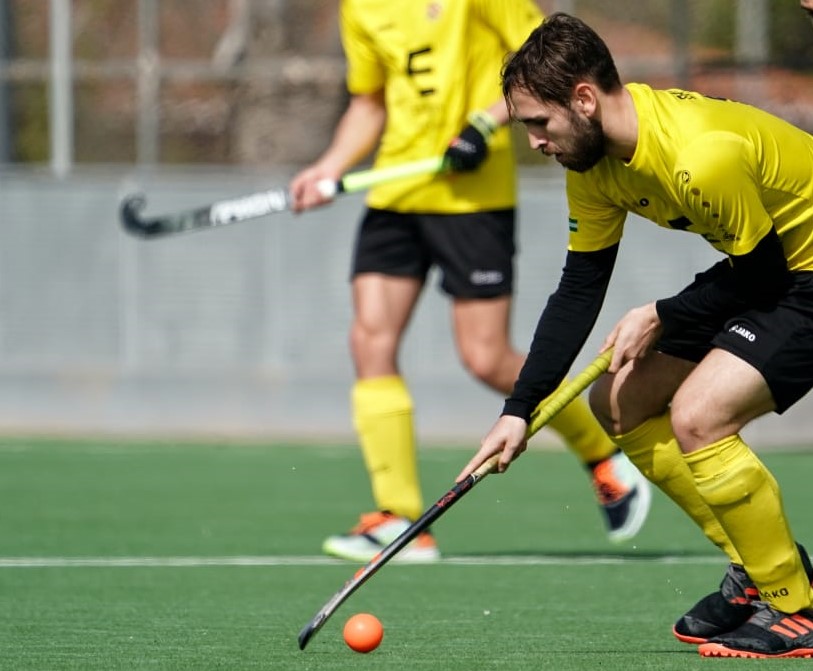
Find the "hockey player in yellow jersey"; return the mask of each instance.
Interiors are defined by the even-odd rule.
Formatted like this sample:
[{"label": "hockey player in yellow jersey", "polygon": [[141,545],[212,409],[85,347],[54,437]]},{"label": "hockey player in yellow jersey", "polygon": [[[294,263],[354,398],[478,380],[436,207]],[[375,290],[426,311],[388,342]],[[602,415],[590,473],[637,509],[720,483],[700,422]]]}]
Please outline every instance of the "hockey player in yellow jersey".
[{"label": "hockey player in yellow jersey", "polygon": [[459,477],[463,477],[492,454],[500,454],[500,471],[525,449],[524,432],[531,408],[558,384],[562,373],[581,349],[601,308],[629,211],[682,234],[698,234],[724,255],[721,261],[701,273],[679,294],[630,310],[605,338],[604,349],[614,347],[610,370],[593,385],[590,398],[592,409],[608,433],[647,477],[673,499],[731,560],[719,590],[703,598],[675,623],[674,633],[682,642],[697,643],[703,656],[770,657],[813,657],[813,593],[810,560],[789,529],[777,481],[739,435],[749,422],[769,412],[783,413],[813,386],[813,136],[755,107],[680,90],[654,90],[642,84],[622,85],[607,46],[586,24],[563,13],[548,18],[512,57],[503,71],[503,90],[513,117],[525,126],[531,146],[565,166],[569,214],[569,247],[561,282],[541,315],[528,358],[500,417]]},{"label": "hockey player in yellow jersey", "polygon": [[[410,178],[371,189],[356,238],[351,274],[354,312],[350,340],[356,379],[351,396],[353,420],[371,480],[376,511],[365,515],[351,532],[329,537],[322,547],[327,554],[367,562],[423,512],[413,421],[413,399],[398,364],[399,347],[432,266],[439,268],[441,290],[450,297],[455,344],[464,367],[477,379],[504,395],[508,394],[525,358],[511,346],[509,327],[513,282],[516,182],[507,109],[499,87],[499,73],[505,55],[518,47],[542,18],[532,0],[344,0],[340,3],[341,35],[347,59],[347,85],[351,98],[325,153],[291,180],[291,190],[297,211],[326,203],[315,184],[323,178],[335,179],[374,151],[376,168],[445,154],[448,170],[439,175]],[[550,424],[588,470],[612,541],[632,538],[644,523],[649,507],[649,483],[604,434],[583,400],[576,400]],[[434,537],[426,532],[399,554],[399,560],[434,561],[440,556]]]}]

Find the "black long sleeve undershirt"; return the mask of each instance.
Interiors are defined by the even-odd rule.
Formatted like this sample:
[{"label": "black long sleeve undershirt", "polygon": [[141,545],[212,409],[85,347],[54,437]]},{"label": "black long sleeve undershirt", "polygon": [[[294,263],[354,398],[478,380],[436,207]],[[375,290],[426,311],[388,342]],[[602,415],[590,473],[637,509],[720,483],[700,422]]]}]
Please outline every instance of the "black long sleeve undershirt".
[{"label": "black long sleeve undershirt", "polygon": [[538,403],[552,393],[564,378],[592,330],[602,306],[613,270],[618,251],[618,244],[596,252],[568,252],[558,288],[550,297],[537,325],[528,356],[511,395],[505,402],[502,414],[517,416],[529,421],[531,413]]},{"label": "black long sleeve undershirt", "polygon": [[683,325],[710,317],[729,317],[749,308],[763,309],[773,306],[791,285],[792,279],[778,234],[772,228],[749,254],[729,257],[729,272],[719,272],[714,282],[702,284],[696,288],[684,291],[675,296],[656,301],[656,309],[663,325],[664,335]]},{"label": "black long sleeve undershirt", "polygon": [[[531,413],[538,403],[552,393],[565,377],[592,330],[604,300],[618,252],[618,245],[596,252],[569,252],[557,290],[550,297],[537,325],[528,356],[511,395],[505,402],[502,414],[517,416],[529,421]],[[687,324],[710,317],[718,319],[731,317],[748,308],[765,309],[775,304],[791,285],[792,279],[778,234],[773,228],[749,254],[733,257],[718,266],[711,281],[706,280],[674,296],[656,301],[656,309],[663,323],[664,334]]]}]

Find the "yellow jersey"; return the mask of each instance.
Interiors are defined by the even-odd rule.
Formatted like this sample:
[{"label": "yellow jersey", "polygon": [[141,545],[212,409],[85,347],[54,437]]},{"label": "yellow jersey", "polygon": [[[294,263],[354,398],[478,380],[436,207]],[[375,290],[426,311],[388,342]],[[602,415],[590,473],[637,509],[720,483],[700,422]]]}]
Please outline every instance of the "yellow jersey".
[{"label": "yellow jersey", "polygon": [[748,105],[681,90],[654,90],[644,84],[627,84],[638,118],[638,144],[629,162],[607,157],[585,173],[566,172],[570,232],[569,249],[576,251],[602,250],[620,241],[627,212],[633,212],[661,226],[699,234],[718,250],[732,257],[748,254],[773,226],[779,235],[790,271],[813,271],[813,136],[768,113]]},{"label": "yellow jersey", "polygon": [[[451,140],[465,127],[469,113],[487,108],[501,97],[500,73],[505,55],[519,48],[531,31],[541,23],[542,15],[532,0],[342,0],[340,12],[342,41],[347,61],[347,84],[350,94],[361,95],[384,91],[388,119],[374,163],[377,168],[443,154]],[[514,207],[516,196],[515,160],[508,127],[502,127],[490,139],[488,157],[476,172],[409,178],[373,188],[367,195],[368,206],[404,212],[461,213]]]}]

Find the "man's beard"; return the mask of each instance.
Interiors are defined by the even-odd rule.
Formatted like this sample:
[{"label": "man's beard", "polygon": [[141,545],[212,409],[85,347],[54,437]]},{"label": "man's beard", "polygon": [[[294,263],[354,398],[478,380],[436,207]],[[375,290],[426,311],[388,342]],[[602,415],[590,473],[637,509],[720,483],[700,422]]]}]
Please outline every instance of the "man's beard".
[{"label": "man's beard", "polygon": [[561,154],[558,158],[560,164],[567,169],[577,172],[584,172],[592,168],[606,155],[604,134],[600,122],[593,118],[587,119],[580,117],[571,111],[570,118],[573,131],[573,143],[572,150]]}]

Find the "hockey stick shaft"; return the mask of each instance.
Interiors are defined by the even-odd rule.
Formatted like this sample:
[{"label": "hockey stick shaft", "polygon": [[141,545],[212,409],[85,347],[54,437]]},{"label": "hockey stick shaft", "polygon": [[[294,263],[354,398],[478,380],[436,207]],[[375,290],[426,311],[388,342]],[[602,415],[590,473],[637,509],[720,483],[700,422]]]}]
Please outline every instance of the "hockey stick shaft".
[{"label": "hockey stick shaft", "polygon": [[[277,188],[237,198],[218,201],[205,206],[156,217],[143,217],[141,213],[147,202],[143,195],[128,195],[121,204],[120,213],[122,225],[126,231],[138,237],[149,238],[227,225],[291,209],[291,196],[286,188]],[[348,173],[338,181],[323,180],[317,185],[320,191],[326,198],[333,198],[336,194],[357,192],[376,185],[416,176],[440,172],[443,168],[443,157],[433,157],[398,165],[364,170]]]},{"label": "hockey stick shaft", "polygon": [[608,369],[612,358],[613,350],[608,349],[597,357],[569,382],[540,403],[532,413],[527,434],[529,438],[535,434],[567,405],[571,402]]},{"label": "hockey stick shaft", "polygon": [[[367,189],[375,185],[415,176],[440,172],[443,167],[443,157],[432,157],[412,162],[382,168],[357,171],[346,174],[337,184],[337,192],[352,193]],[[330,187],[322,187],[323,193]]]},{"label": "hockey stick shaft", "polygon": [[[464,495],[496,468],[500,455],[495,453],[464,480],[457,484],[445,494],[418,519],[353,576],[316,614],[300,632],[298,638],[299,646],[302,651],[311,639],[321,628],[329,618],[350,596],[411,541],[424,531]],[[572,380],[539,404],[532,414],[526,437],[531,437],[550,421],[553,417],[578,396],[608,368],[612,355],[612,350],[607,350],[599,356]]]}]

